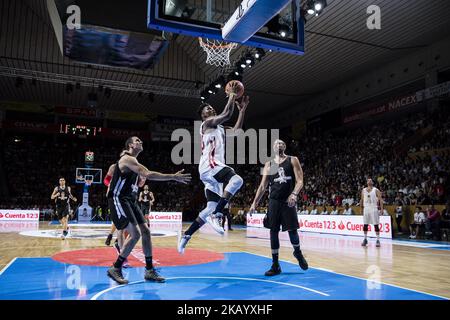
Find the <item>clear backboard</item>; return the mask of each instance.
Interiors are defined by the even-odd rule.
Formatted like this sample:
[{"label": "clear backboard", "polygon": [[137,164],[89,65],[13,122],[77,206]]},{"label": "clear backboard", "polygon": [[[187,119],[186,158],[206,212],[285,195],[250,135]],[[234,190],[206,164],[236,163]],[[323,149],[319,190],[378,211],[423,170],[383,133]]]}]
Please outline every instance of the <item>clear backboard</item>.
[{"label": "clear backboard", "polygon": [[103,183],[102,174],[102,169],[94,168],[76,168],[76,172],[75,181],[78,184],[85,184],[87,180],[93,184],[101,184]]},{"label": "clear backboard", "polygon": [[301,16],[300,0],[177,0],[149,0],[148,13],[148,28],[196,37],[200,37],[240,43],[250,46],[295,54],[304,54],[304,22]]}]

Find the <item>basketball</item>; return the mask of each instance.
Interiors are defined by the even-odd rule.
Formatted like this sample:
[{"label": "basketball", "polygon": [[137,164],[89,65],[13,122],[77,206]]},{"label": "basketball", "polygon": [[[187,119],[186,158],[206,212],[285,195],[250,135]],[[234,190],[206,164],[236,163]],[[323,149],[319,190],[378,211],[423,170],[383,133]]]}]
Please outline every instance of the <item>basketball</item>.
[{"label": "basketball", "polygon": [[225,91],[227,95],[228,96],[231,91],[231,86],[235,83],[237,83],[237,89],[238,87],[237,94],[237,99],[241,98],[244,93],[244,86],[241,81],[235,80],[231,80],[226,84]]}]

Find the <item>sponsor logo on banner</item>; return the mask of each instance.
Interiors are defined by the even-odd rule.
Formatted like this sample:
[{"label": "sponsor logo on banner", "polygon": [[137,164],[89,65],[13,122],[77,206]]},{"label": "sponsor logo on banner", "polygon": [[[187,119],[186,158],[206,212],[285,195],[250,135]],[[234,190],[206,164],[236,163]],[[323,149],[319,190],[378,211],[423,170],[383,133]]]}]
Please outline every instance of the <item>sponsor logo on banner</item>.
[{"label": "sponsor logo on banner", "polygon": [[39,221],[39,210],[8,210],[0,209],[0,221],[14,220],[25,221]]},{"label": "sponsor logo on banner", "polygon": [[265,215],[263,214],[253,214],[250,218],[250,215],[247,215],[247,225],[259,225],[263,226],[263,219]]},{"label": "sponsor logo on banner", "polygon": [[[298,220],[300,227],[300,231],[304,231],[313,232],[361,236],[363,233],[363,215],[349,216],[338,216],[304,215],[298,215]],[[380,216],[380,237],[385,238],[392,238],[391,229],[392,231],[390,216]],[[253,214],[251,218],[248,214],[247,217],[247,226],[252,227],[263,228],[263,220],[264,214]],[[375,236],[375,232],[373,226],[369,224],[368,236]]]},{"label": "sponsor logo on banner", "polygon": [[182,220],[182,213],[180,212],[151,212],[149,216],[150,221],[162,221],[181,222]]},{"label": "sponsor logo on banner", "polygon": [[417,99],[419,102],[425,100],[445,95],[450,93],[450,81],[447,81],[447,82],[428,88],[421,90],[417,92]]},{"label": "sponsor logo on banner", "polygon": [[404,107],[412,105],[417,104],[417,97],[415,92],[410,94],[394,98],[393,98],[383,103],[378,103],[367,106],[362,108],[358,108],[359,110],[351,112],[344,110],[343,123],[349,123],[358,120],[364,119],[373,116],[397,110]]}]

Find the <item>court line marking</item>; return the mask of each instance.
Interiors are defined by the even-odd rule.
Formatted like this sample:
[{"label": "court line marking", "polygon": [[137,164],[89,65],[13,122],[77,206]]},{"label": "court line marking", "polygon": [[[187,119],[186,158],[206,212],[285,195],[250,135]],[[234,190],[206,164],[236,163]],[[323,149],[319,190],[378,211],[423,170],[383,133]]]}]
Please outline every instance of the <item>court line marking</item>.
[{"label": "court line marking", "polygon": [[[448,297],[441,296],[434,294],[421,291],[396,285],[383,282],[379,282],[373,281],[374,282],[388,286],[396,287],[402,289],[417,292],[419,293],[436,297],[446,300],[450,300]],[[29,259],[38,258],[47,258],[45,257],[14,257],[0,272],[0,276],[18,259],[24,259],[31,258]],[[98,293],[91,298],[91,300],[97,299],[99,295],[115,289],[125,285],[120,285],[113,287],[109,288]],[[326,271],[332,273],[357,279],[367,281],[368,279],[341,273],[333,271]],[[259,254],[253,253],[246,251],[241,251],[237,252],[223,252],[226,253],[246,253],[252,255],[259,256],[267,259],[271,259],[269,257]],[[249,281],[256,280],[266,282],[275,282],[270,280],[258,279],[253,279]],[[297,265],[296,263],[281,259],[279,260],[290,264]],[[298,286],[306,290],[315,292],[315,290],[309,288]],[[166,279],[189,278],[195,278],[193,277],[175,277],[171,278]],[[279,282],[279,284],[294,286],[297,286],[289,283],[285,283]],[[135,282],[130,283],[127,285],[144,282],[143,280]],[[317,291],[318,294],[322,294],[328,296],[328,294]],[[222,278],[229,279],[227,277],[210,277],[213,278]],[[239,278],[244,280],[248,280],[252,278]],[[321,268],[316,268],[312,267],[313,269],[317,269],[322,271]],[[200,278],[209,278],[207,277],[197,277]]]},{"label": "court line marking", "polygon": [[[55,229],[44,229],[40,230],[28,230],[19,232],[19,235],[30,237],[52,239],[61,239],[61,234],[55,235]],[[70,234],[64,239],[69,240],[69,239],[80,240],[94,240],[103,239],[106,237],[102,234],[95,234],[91,237],[87,236],[83,237],[82,235],[76,233],[77,232],[81,232],[86,231],[90,232],[101,231],[99,230],[94,230],[88,228],[86,229],[81,228],[79,229],[73,229],[75,230],[75,234]],[[178,235],[175,231],[161,230],[152,230],[152,236],[156,238],[173,237]],[[102,232],[105,230],[101,230]]]},{"label": "court line marking", "polygon": [[[166,278],[166,280],[187,279],[226,279],[247,281],[264,282],[273,283],[281,285],[289,286],[298,288],[325,296],[329,297],[330,295],[326,293],[306,287],[289,283],[281,282],[270,280],[252,278],[232,277],[208,276],[195,276],[193,277],[172,277]],[[118,286],[112,287],[99,292],[93,296],[90,300],[96,300],[102,295],[108,292],[118,288],[126,286],[127,285],[120,285]],[[144,280],[133,282],[126,284],[130,285],[147,282]]]},{"label": "court line marking", "polygon": [[[430,293],[425,292],[400,286],[383,282],[370,280],[370,281],[374,283],[378,283],[383,285],[395,287],[406,290],[417,292],[423,294],[432,296],[447,300],[450,300],[450,298],[448,297],[441,296]],[[355,276],[345,274],[333,271],[329,271],[329,272],[344,276],[350,277],[362,280],[367,282],[370,279],[367,279]],[[230,252],[233,253],[246,253],[270,259],[269,257],[258,254],[252,253],[246,251],[242,251],[240,252]],[[296,263],[285,260],[279,259],[279,261],[282,261],[291,264],[297,265]],[[317,268],[311,267],[314,269],[319,269]]]},{"label": "court line marking", "polygon": [[18,257],[16,257],[12,259],[0,272],[0,276],[15,262]]},{"label": "court line marking", "polygon": [[334,271],[329,269],[323,268],[314,268],[316,269],[329,272],[334,272]]}]

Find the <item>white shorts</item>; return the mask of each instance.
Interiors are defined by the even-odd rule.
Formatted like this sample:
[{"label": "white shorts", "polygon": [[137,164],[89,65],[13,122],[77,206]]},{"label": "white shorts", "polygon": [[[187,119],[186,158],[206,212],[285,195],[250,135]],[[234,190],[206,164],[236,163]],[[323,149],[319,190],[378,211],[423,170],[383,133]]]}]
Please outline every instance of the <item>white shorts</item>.
[{"label": "white shorts", "polygon": [[379,225],[379,211],[377,207],[372,208],[370,207],[366,207],[364,208],[363,217],[363,224]]},{"label": "white shorts", "polygon": [[214,177],[217,173],[223,169],[229,167],[225,165],[218,165],[204,172],[200,172],[200,178],[203,183],[205,186],[205,193],[207,189],[208,190],[215,193],[221,197],[223,193],[223,183],[218,182]]}]

